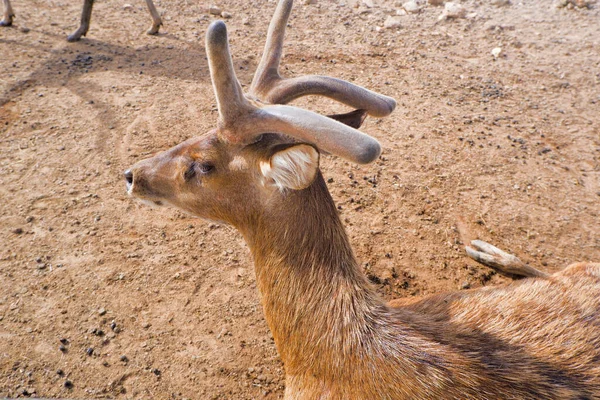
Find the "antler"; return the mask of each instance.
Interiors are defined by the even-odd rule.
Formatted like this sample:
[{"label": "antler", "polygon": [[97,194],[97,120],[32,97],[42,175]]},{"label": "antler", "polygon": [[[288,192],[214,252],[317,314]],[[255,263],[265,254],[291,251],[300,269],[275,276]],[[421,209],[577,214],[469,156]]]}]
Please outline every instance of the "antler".
[{"label": "antler", "polygon": [[322,95],[338,101],[357,109],[365,109],[370,116],[383,117],[388,115],[394,110],[396,103],[394,99],[371,91],[346,81],[330,77],[320,76],[305,76],[287,79],[281,77],[278,70],[282,53],[285,29],[293,4],[293,0],[281,0],[278,5],[269,27],[264,52],[251,85],[250,94],[262,100],[272,104],[285,104],[299,97],[307,95]]},{"label": "antler", "polygon": [[[223,140],[238,143],[249,143],[257,136],[263,133],[272,132],[282,133],[315,145],[323,150],[361,164],[372,162],[380,155],[380,145],[375,139],[353,128],[335,120],[301,108],[275,104],[265,105],[246,99],[235,74],[228,44],[226,25],[221,21],[215,21],[209,27],[206,38],[206,46],[211,76],[219,110],[218,133]],[[316,94],[315,90],[322,94],[363,109],[374,115],[389,114],[395,105],[394,100],[348,83],[330,78],[322,78],[315,86],[311,84],[301,85],[295,88],[286,84],[285,98],[294,98],[307,94]],[[276,74],[279,62],[283,37],[280,24],[274,28],[272,22],[268,42],[272,43],[273,52],[268,52],[274,57],[266,56],[267,62],[261,62],[257,76],[265,76],[256,82],[267,82],[275,76],[268,72],[274,66]],[[279,5],[273,21],[286,21],[291,7],[291,0],[282,0]],[[344,120],[344,114],[336,119]],[[283,84],[294,80],[284,81],[279,78]],[[358,111],[359,115],[362,119],[362,111]],[[332,82],[339,82],[337,87]],[[273,36],[279,38],[274,41]]]}]

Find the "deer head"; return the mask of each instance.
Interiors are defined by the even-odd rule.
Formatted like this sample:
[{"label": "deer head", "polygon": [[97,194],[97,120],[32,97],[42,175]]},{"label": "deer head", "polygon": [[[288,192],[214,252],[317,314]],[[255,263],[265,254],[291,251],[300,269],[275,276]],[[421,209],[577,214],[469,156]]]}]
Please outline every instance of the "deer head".
[{"label": "deer head", "polygon": [[[209,26],[206,37],[206,48],[211,77],[219,112],[217,128],[200,137],[191,139],[153,157],[139,162],[125,173],[128,193],[140,199],[159,205],[168,204],[205,218],[224,221],[239,227],[249,222],[276,193],[282,194],[290,190],[301,190],[310,186],[317,176],[320,152],[328,152],[360,164],[372,162],[380,155],[380,145],[375,139],[357,130],[367,114],[378,117],[389,115],[396,106],[392,98],[378,94],[348,82],[330,77],[312,76],[284,79],[278,73],[285,28],[292,6],[292,0],[281,0],[269,27],[265,49],[248,94],[244,94],[235,74],[229,50],[226,27],[222,21],[215,21]],[[345,114],[325,116],[303,109],[283,104],[304,95],[319,95],[326,96],[352,107],[355,111]]]}]

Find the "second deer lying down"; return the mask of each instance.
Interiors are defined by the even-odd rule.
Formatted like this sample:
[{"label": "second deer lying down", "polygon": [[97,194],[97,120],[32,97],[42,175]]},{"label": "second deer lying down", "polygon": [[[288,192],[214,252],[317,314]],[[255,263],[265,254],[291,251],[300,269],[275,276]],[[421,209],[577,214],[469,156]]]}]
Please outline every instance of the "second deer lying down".
[{"label": "second deer lying down", "polygon": [[[67,41],[78,41],[81,37],[86,35],[89,28],[93,4],[93,0],[84,0],[80,26],[77,30],[67,37]],[[152,27],[146,32],[150,35],[157,34],[162,23],[162,21],[152,1],[153,0],[145,0],[148,8],[153,20]],[[15,15],[11,5],[10,0],[3,0],[4,6],[4,13],[3,18],[0,22],[0,26],[11,26]]]},{"label": "second deer lying down", "polygon": [[[231,224],[242,233],[252,253],[263,309],[285,367],[286,381],[285,399],[600,399],[600,264],[576,264],[551,276],[526,267],[483,242],[473,242],[480,251],[469,249],[478,260],[494,262],[501,271],[530,276],[539,275],[504,286],[441,294],[402,304],[382,301],[362,273],[318,166],[322,150],[361,164],[375,160],[380,153],[378,141],[356,130],[366,114],[385,117],[396,105],[392,99],[334,78],[309,76],[284,80],[278,73],[284,30],[291,8],[291,0],[281,0],[269,29],[266,47],[248,95],[244,94],[234,74],[224,22],[214,22],[207,31],[206,48],[219,111],[218,128],[134,165],[125,175],[129,194],[149,203],[174,206],[201,217]],[[330,118],[306,110],[280,104],[310,93],[327,96],[359,110]]]}]

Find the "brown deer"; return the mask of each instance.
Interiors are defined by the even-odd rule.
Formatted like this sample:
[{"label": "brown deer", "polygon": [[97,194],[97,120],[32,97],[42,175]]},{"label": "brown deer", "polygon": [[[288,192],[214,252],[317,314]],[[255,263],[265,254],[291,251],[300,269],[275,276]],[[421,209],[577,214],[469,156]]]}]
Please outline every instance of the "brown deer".
[{"label": "brown deer", "polygon": [[[370,286],[354,256],[342,223],[319,169],[320,152],[327,152],[357,163],[369,163],[379,157],[379,142],[357,130],[367,114],[378,117],[389,115],[396,105],[393,99],[334,78],[315,76],[283,79],[278,72],[286,24],[293,1],[281,0],[268,30],[266,47],[248,94],[244,94],[233,70],[225,25],[221,20],[211,24],[206,35],[206,50],[219,113],[217,128],[134,165],[125,175],[128,194],[151,204],[173,206],[198,216],[231,224],[243,234],[252,254],[265,315],[286,371],[285,399],[600,399],[600,264],[576,264],[549,276],[482,242],[475,241],[468,251],[478,260],[490,263],[502,272],[532,277],[501,287],[490,287],[385,303]],[[351,113],[329,117],[283,104],[304,95],[325,95],[358,110]]]},{"label": "brown deer", "polygon": [[[94,0],[84,0],[80,26],[77,30],[67,37],[68,42],[78,41],[81,37],[86,35],[89,28],[93,4]],[[147,32],[147,34],[152,35],[157,34],[162,23],[161,19],[156,8],[151,0],[145,0],[153,21],[151,28]],[[0,26],[11,26],[15,15],[11,5],[10,0],[3,0],[4,6],[4,13],[3,18],[0,22]]]}]

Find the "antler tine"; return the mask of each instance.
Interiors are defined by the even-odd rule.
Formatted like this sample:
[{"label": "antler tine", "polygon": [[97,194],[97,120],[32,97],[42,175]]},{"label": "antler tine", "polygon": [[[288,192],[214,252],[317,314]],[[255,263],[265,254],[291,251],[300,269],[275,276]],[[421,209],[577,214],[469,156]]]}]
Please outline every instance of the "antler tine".
[{"label": "antler tine", "polygon": [[376,117],[384,117],[389,115],[395,108],[396,102],[393,98],[379,94],[346,81],[340,79],[329,77],[312,75],[280,80],[274,84],[265,100],[275,104],[285,104],[297,98],[308,95],[319,95],[331,98],[356,109],[365,109],[369,115]]},{"label": "antler tine", "polygon": [[328,97],[357,109],[365,109],[370,116],[383,117],[388,115],[394,110],[396,103],[394,99],[371,91],[343,80],[324,76],[309,76],[287,79],[282,79],[278,72],[283,44],[286,24],[292,8],[293,0],[281,0],[278,5],[269,27],[264,52],[252,82],[250,93],[260,99],[273,104],[285,104],[299,97],[309,95],[320,95]]},{"label": "antler tine", "polygon": [[206,36],[206,48],[211,78],[217,102],[219,114],[219,131],[230,139],[234,138],[233,133],[235,124],[240,122],[240,116],[249,113],[254,109],[246,99],[243,92],[240,84],[236,77],[229,49],[226,26],[223,21],[215,21],[209,27]]},{"label": "antler tine", "polygon": [[252,81],[250,93],[257,94],[268,92],[273,81],[282,80],[278,72],[282,51],[286,25],[290,15],[293,4],[293,0],[281,0],[278,4],[269,26],[267,37],[263,54]]}]

